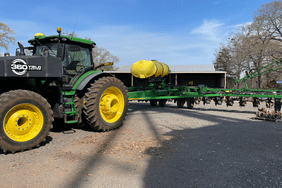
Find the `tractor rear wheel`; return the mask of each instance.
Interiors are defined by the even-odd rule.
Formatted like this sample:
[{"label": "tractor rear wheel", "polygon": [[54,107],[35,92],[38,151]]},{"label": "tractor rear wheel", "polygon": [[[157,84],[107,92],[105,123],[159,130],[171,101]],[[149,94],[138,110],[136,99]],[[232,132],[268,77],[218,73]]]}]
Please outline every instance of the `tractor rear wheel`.
[{"label": "tractor rear wheel", "polygon": [[114,77],[104,77],[97,80],[88,88],[88,92],[85,95],[84,103],[83,108],[83,112],[85,116],[86,121],[90,127],[96,130],[108,131],[117,128],[121,126],[127,114],[128,108],[128,97],[126,88],[122,82],[118,79]]},{"label": "tractor rear wheel", "polygon": [[53,113],[49,104],[42,96],[34,92],[25,90],[16,90],[3,93],[0,97],[0,115],[1,113],[0,120],[1,124],[0,131],[0,146],[4,152],[9,151],[13,153],[17,151],[21,151],[32,148],[39,145],[46,137],[49,131],[52,127],[53,117]]}]

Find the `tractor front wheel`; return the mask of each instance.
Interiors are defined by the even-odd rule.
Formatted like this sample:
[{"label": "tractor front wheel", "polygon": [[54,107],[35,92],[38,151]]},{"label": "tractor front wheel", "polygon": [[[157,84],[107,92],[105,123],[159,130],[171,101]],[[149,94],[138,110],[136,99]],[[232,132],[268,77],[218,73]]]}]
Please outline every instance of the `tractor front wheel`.
[{"label": "tractor front wheel", "polygon": [[38,94],[31,91],[23,90],[16,90],[3,93],[0,97],[0,115],[1,113],[0,120],[1,124],[0,131],[0,146],[4,152],[9,151],[13,153],[17,151],[21,151],[32,148],[39,145],[46,137],[49,131],[52,127],[53,117],[53,113],[49,104],[42,96]]},{"label": "tractor front wheel", "polygon": [[83,108],[83,112],[85,116],[86,121],[91,128],[98,130],[106,131],[111,130],[117,128],[121,126],[127,114],[128,108],[128,97],[126,88],[122,82],[118,79],[114,77],[104,77],[97,80],[88,88],[88,92],[85,95],[84,103]]}]

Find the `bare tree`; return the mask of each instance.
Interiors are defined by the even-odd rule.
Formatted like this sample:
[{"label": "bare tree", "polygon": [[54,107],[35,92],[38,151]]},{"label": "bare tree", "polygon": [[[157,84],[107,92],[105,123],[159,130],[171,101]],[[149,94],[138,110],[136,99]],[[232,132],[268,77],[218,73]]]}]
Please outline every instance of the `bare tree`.
[{"label": "bare tree", "polygon": [[280,0],[274,0],[274,1],[267,3],[261,5],[260,8],[255,11],[253,19],[255,24],[259,25],[260,29],[264,31],[264,35],[269,38],[282,42],[282,30],[281,32],[282,26],[282,16],[281,18],[282,12],[282,1]]},{"label": "bare tree", "polygon": [[[262,5],[254,12],[253,21],[251,24],[243,26],[236,32],[231,34],[228,41],[225,47],[227,51],[229,51],[230,58],[228,62],[228,69],[233,69],[233,72],[238,79],[244,70],[251,71],[258,71],[258,75],[264,70],[260,70],[263,66],[277,59],[281,58],[282,52],[281,48],[282,36],[282,0],[275,0],[273,1]],[[270,74],[258,76],[257,81],[257,87],[262,88],[267,88],[274,87],[275,80],[281,79],[281,72],[277,71]],[[272,68],[272,66],[276,66],[277,64],[272,65],[267,68]],[[219,53],[215,55],[218,57]],[[222,49],[218,50],[221,51]]]},{"label": "bare tree", "polygon": [[[280,0],[274,0],[274,1],[261,5],[260,8],[255,11],[253,20],[255,24],[259,26],[260,30],[264,31],[263,32],[263,35],[270,39],[272,44],[268,51],[269,55],[268,60],[270,62],[276,59],[281,58],[282,52],[281,48],[282,36],[282,16],[281,18],[282,12],[282,1]],[[274,72],[271,74],[266,76],[268,81],[265,85],[265,87],[270,87],[273,85],[273,81],[280,79],[281,81],[281,71],[276,71],[278,72]],[[272,82],[272,84],[269,83]],[[277,84],[276,87],[278,86]]]},{"label": "bare tree", "polygon": [[[252,38],[253,42],[255,48],[253,48],[255,53],[251,54],[257,69],[258,71],[263,65],[267,64],[276,59],[280,58],[282,53],[281,48],[282,35],[281,31],[282,25],[282,16],[281,18],[282,10],[282,1],[275,1],[261,5],[259,9],[255,11],[252,26]],[[271,86],[270,81],[279,77],[281,77],[274,72],[271,74],[266,76],[266,81],[265,85]],[[258,84],[261,88],[261,77],[258,77]]]},{"label": "bare tree", "polygon": [[[267,54],[268,48],[271,44],[270,42],[270,38],[266,35],[265,34],[258,23],[253,23],[250,25],[242,28],[243,36],[243,41],[244,49],[248,57],[251,61],[252,63],[250,67],[252,69],[248,71],[255,71],[260,69],[264,66],[266,62],[264,61],[266,57],[270,55],[268,52]],[[262,75],[258,76],[258,87],[261,88],[262,84]]]},{"label": "bare tree", "polygon": [[7,51],[8,49],[8,45],[9,43],[13,43],[14,44],[15,42],[15,38],[11,35],[15,34],[14,31],[9,28],[8,25],[4,24],[5,23],[0,22],[0,47],[4,47]]},{"label": "bare tree", "polygon": [[[228,47],[231,53],[231,60],[232,64],[231,68],[233,69],[234,74],[237,79],[239,79],[244,75],[241,73],[249,69],[249,60],[247,57],[247,52],[245,49],[246,47],[244,41],[244,33],[240,32],[242,31],[240,30],[235,33],[232,33],[229,39],[228,43]],[[238,89],[240,86],[238,82],[237,87]]]},{"label": "bare tree", "polygon": [[[272,40],[270,35],[267,34],[265,30],[262,26],[260,22],[253,22],[252,24],[241,27],[238,31],[231,34],[227,43],[226,48],[228,49],[230,57],[229,65],[229,69],[232,69],[234,75],[238,80],[243,74],[245,70],[249,72],[258,70],[258,73],[260,74],[260,69],[265,65],[273,61],[275,57],[277,57],[281,50],[280,42]],[[263,86],[263,76],[259,75],[257,81],[257,87],[262,88]],[[268,83],[272,80],[271,76],[267,76],[269,77],[265,77],[264,82]],[[239,85],[236,86],[239,87]]]},{"label": "bare tree", "polygon": [[[119,60],[119,58],[118,57],[111,54],[110,53],[109,51],[102,47],[100,48],[96,46],[92,51],[93,59],[95,66],[97,66],[104,63],[109,62],[117,63]],[[101,70],[111,71],[117,69],[112,65],[108,66],[101,67]]]}]

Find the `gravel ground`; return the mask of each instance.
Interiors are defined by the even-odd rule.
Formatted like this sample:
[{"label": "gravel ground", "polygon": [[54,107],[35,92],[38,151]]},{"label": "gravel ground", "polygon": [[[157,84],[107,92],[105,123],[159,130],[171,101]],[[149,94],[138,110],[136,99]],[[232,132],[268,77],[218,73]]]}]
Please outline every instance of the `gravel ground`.
[{"label": "gravel ground", "polygon": [[75,187],[120,187],[124,188],[129,187],[218,187],[282,187],[282,128],[281,123],[257,120],[252,119],[256,110],[249,102],[245,108],[240,108],[238,104],[232,107],[208,105],[196,105],[194,109],[177,108],[176,104],[169,102],[166,107],[152,107],[147,103],[130,102],[129,114],[122,128],[108,132],[95,132],[65,125],[57,120],[53,129],[45,142],[38,148],[13,154],[3,154],[0,150],[0,187],[6,188],[35,187]]}]

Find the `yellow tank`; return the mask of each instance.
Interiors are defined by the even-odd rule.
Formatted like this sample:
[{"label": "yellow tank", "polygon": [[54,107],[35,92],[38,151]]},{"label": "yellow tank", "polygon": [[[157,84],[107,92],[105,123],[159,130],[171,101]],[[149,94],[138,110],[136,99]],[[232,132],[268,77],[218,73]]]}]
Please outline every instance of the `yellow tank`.
[{"label": "yellow tank", "polygon": [[162,65],[163,69],[163,76],[161,77],[168,75],[169,71],[169,69],[168,65],[167,65],[163,63],[159,63]]},{"label": "yellow tank", "polygon": [[164,63],[160,63],[157,61],[140,60],[140,61],[135,62],[131,67],[131,74],[136,77],[139,78],[159,77],[163,77],[167,75],[169,71],[169,67],[165,64]]}]

